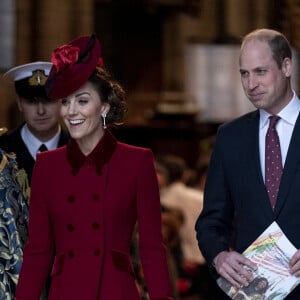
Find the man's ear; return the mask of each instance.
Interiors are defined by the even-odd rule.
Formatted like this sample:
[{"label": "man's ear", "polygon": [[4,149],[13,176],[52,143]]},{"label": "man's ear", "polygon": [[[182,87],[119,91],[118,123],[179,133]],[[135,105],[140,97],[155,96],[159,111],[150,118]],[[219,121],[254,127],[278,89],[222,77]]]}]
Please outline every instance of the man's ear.
[{"label": "man's ear", "polygon": [[290,58],[286,57],[286,59],[285,57],[282,63],[282,70],[286,77],[291,77],[292,71],[292,62]]},{"label": "man's ear", "polygon": [[23,111],[21,103],[21,100],[19,96],[17,96],[16,99],[17,105],[20,112],[22,112]]}]

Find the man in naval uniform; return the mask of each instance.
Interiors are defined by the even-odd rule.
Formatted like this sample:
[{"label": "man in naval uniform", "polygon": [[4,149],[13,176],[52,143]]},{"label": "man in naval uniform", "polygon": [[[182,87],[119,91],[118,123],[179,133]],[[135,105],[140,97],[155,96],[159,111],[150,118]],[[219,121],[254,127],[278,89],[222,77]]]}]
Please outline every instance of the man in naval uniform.
[{"label": "man in naval uniform", "polygon": [[47,97],[44,85],[51,69],[52,63],[48,62],[42,62],[38,61],[27,64],[20,65],[9,70],[3,76],[14,83],[18,108],[24,120],[22,124],[16,128],[7,132],[0,136],[0,147],[8,153],[12,152],[16,154],[16,159],[19,169],[23,171],[24,175],[23,190],[26,196],[29,200],[30,186],[30,182],[33,168],[37,152],[47,150],[51,150],[64,145],[67,141],[69,137],[67,132],[62,129],[59,122],[59,118],[60,100],[51,100]]}]

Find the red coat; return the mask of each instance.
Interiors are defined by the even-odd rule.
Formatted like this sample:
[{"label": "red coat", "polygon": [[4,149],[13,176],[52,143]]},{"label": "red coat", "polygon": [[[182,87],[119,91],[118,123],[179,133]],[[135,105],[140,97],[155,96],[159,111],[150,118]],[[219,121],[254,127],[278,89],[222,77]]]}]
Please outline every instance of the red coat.
[{"label": "red coat", "polygon": [[25,248],[24,260],[17,290],[17,300],[38,300],[49,273],[51,272],[52,283],[48,300],[140,300],[136,287],[134,273],[130,257],[130,247],[132,234],[137,220],[138,222],[140,254],[145,277],[151,299],[160,300],[172,299],[165,248],[163,244],[161,232],[161,216],[159,194],[153,162],[153,156],[150,150],[127,145],[116,141],[107,130],[105,135],[90,155],[86,158],[80,151],[75,141],[71,140],[67,146],[39,154],[35,165],[31,187],[30,208],[29,241]]}]

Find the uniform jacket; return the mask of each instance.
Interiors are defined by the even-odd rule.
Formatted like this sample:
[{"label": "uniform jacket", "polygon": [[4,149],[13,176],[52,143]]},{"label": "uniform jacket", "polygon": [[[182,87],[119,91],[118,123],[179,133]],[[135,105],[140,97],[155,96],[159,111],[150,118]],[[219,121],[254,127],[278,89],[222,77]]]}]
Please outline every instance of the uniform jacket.
[{"label": "uniform jacket", "polygon": [[[19,169],[24,169],[27,175],[29,184],[31,180],[33,167],[35,163],[35,161],[28,150],[21,136],[21,130],[24,124],[11,131],[7,132],[0,136],[0,148],[8,153],[12,152],[16,154],[16,158]],[[58,147],[62,146],[66,144],[69,138],[69,134],[62,130],[61,133],[58,144]]]},{"label": "uniform jacket", "polygon": [[[259,111],[254,111],[220,127],[216,141],[207,178],[204,196],[204,208],[196,224],[197,237],[201,251],[210,265],[213,259],[219,252],[229,249],[233,219],[236,223],[234,237],[233,248],[241,253],[275,220],[296,248],[300,249],[300,197],[300,120],[299,115],[294,128],[285,163],[277,200],[274,212],[271,207],[261,171],[259,155]],[[298,287],[285,299],[290,300],[300,300],[300,288]]]},{"label": "uniform jacket", "polygon": [[49,270],[51,270],[52,282],[50,290],[49,300],[140,300],[136,287],[135,276],[129,254],[132,234],[137,220],[138,222],[140,254],[147,285],[151,299],[160,300],[172,299],[165,248],[162,241],[160,201],[156,175],[153,163],[153,156],[150,150],[134,147],[117,142],[108,130],[90,155],[84,156],[73,139],[67,146],[39,154],[33,171],[29,229],[29,242],[25,248],[24,259],[17,291],[17,300],[38,300]]}]

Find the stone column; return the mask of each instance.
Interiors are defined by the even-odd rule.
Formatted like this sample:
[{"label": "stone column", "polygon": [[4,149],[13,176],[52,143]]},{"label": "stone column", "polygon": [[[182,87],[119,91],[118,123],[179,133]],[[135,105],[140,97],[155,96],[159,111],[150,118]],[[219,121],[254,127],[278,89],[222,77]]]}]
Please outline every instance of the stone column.
[{"label": "stone column", "polygon": [[1,0],[0,5],[0,100],[0,128],[7,127],[9,120],[9,116],[7,113],[7,107],[15,100],[12,98],[11,87],[7,85],[7,83],[2,77],[3,73],[15,63],[15,18],[16,20],[15,11],[15,0]]},{"label": "stone column", "polygon": [[53,49],[62,44],[80,35],[86,34],[88,35],[93,32],[93,0],[58,0],[44,1],[33,0],[29,1],[17,0],[17,52],[16,54],[18,63],[23,63],[27,61],[40,60],[50,60],[50,56]]},{"label": "stone column", "polygon": [[15,42],[14,38],[15,30],[15,19],[16,17],[14,12],[15,4],[15,0],[2,0],[0,3],[0,68],[5,69],[9,67],[14,64],[14,60]]}]

